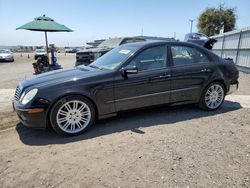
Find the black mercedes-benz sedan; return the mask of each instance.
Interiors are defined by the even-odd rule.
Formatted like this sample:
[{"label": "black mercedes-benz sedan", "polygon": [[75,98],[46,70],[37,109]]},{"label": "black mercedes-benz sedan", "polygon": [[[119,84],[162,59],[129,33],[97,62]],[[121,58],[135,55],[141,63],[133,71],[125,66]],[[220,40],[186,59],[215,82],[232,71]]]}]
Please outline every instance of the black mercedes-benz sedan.
[{"label": "black mercedes-benz sedan", "polygon": [[141,42],[122,45],[110,51],[87,66],[80,66],[68,69],[54,71],[42,74],[23,81],[17,86],[13,102],[14,107],[22,123],[27,126],[41,128],[45,128],[51,125],[56,132],[63,135],[77,135],[83,133],[93,124],[95,120],[115,115],[120,111],[124,111],[132,109],[146,107],[163,104],[175,105],[193,103],[198,104],[202,109],[209,110],[216,110],[222,105],[225,95],[229,94],[238,88],[238,79],[239,73],[232,61],[224,60],[206,49],[200,46],[194,44],[182,42],[161,42]]}]

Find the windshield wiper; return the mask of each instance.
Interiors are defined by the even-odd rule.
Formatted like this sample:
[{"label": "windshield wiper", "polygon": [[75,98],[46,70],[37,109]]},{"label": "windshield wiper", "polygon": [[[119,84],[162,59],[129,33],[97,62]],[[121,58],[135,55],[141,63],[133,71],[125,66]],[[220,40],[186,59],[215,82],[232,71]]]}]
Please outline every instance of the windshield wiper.
[{"label": "windshield wiper", "polygon": [[94,65],[89,65],[89,67],[99,69],[99,67]]},{"label": "windshield wiper", "polygon": [[89,65],[89,67],[101,70],[102,70],[104,69],[95,65]]}]

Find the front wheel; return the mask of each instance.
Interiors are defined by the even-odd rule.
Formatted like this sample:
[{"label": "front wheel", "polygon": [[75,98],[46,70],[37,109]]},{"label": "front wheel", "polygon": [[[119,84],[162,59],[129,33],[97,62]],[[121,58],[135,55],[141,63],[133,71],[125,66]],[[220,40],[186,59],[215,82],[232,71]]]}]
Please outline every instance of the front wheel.
[{"label": "front wheel", "polygon": [[53,107],[50,114],[50,118],[53,129],[59,134],[62,135],[73,136],[81,134],[87,130],[93,123],[95,119],[95,110],[92,103],[87,99],[85,97],[79,96],[66,96],[57,102]]},{"label": "front wheel", "polygon": [[209,84],[207,88],[204,91],[201,97],[199,105],[202,109],[209,110],[215,110],[219,108],[223,103],[225,96],[225,89],[223,85],[219,82],[214,82],[210,84]]}]

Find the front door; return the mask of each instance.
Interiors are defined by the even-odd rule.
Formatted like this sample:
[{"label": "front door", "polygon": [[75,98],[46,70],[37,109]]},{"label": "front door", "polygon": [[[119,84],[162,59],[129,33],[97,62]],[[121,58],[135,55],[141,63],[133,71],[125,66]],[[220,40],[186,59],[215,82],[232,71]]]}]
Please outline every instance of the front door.
[{"label": "front door", "polygon": [[168,103],[170,98],[170,70],[167,66],[167,50],[165,45],[161,46],[156,46],[148,48],[144,50],[137,55],[129,62],[127,66],[135,66],[139,69],[137,74],[129,74],[125,79],[119,72],[116,77],[114,83],[115,103],[116,109],[117,111],[143,107],[155,105],[164,103]]}]

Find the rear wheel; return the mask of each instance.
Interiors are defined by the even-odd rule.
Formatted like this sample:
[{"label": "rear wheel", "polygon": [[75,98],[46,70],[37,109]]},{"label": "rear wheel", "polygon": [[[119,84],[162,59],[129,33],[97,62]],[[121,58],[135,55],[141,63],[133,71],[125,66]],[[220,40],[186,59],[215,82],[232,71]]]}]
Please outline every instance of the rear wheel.
[{"label": "rear wheel", "polygon": [[93,123],[95,119],[95,110],[92,103],[87,99],[85,97],[79,96],[66,96],[57,102],[53,107],[51,111],[50,118],[53,129],[59,134],[62,135],[73,136],[81,134],[87,130]]},{"label": "rear wheel", "polygon": [[200,100],[199,106],[203,109],[208,110],[215,110],[219,108],[223,103],[225,96],[225,89],[223,85],[219,82],[214,82],[210,84],[209,84],[207,88],[204,91]]}]

